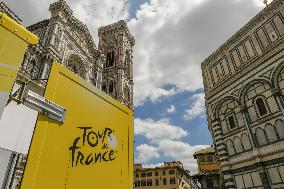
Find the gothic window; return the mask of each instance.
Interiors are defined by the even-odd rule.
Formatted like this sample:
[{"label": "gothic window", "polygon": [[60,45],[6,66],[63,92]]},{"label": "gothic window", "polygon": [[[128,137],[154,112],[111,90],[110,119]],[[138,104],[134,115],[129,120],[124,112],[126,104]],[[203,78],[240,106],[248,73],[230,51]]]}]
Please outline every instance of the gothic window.
[{"label": "gothic window", "polygon": [[92,80],[94,85],[96,85],[97,77],[97,73],[96,69],[93,69],[92,73],[93,72]]},{"label": "gothic window", "polygon": [[111,52],[107,52],[106,63],[106,67],[110,67],[114,65],[114,51],[109,51]]},{"label": "gothic window", "polygon": [[257,110],[259,114],[259,116],[262,116],[267,114],[268,112],[264,101],[262,97],[258,97],[255,101],[255,104],[257,108]]},{"label": "gothic window", "polygon": [[76,65],[74,64],[73,64],[69,66],[70,70],[76,74],[78,74],[78,70]]},{"label": "gothic window", "polygon": [[102,90],[103,92],[107,92],[105,83],[103,86],[102,84]]},{"label": "gothic window", "polygon": [[265,131],[263,129],[259,128],[257,128],[256,131],[256,136],[259,146],[262,146],[267,144],[268,143],[265,135]]},{"label": "gothic window", "polygon": [[82,60],[76,55],[70,55],[69,59],[68,57],[68,62],[67,67],[74,73],[78,75],[83,78],[85,78],[86,74],[86,72],[84,68],[84,64]]},{"label": "gothic window", "polygon": [[278,139],[274,128],[271,124],[267,124],[265,127],[265,129],[267,136],[269,142],[273,142],[277,140]]},{"label": "gothic window", "polygon": [[284,124],[283,120],[277,120],[275,123],[277,132],[280,138],[280,139],[284,139]]},{"label": "gothic window", "polygon": [[108,91],[110,94],[113,93],[113,83],[112,80],[109,84],[109,91]]},{"label": "gothic window", "polygon": [[235,119],[233,115],[229,115],[227,118],[228,124],[230,128],[231,129],[232,129],[236,128],[236,124]]}]

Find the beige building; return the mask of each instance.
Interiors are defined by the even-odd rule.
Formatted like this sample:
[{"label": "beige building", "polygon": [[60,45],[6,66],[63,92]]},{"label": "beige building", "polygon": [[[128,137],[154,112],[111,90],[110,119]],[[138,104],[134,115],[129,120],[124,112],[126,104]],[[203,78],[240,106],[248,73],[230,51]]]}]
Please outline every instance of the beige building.
[{"label": "beige building", "polygon": [[165,162],[163,166],[152,168],[143,168],[141,164],[135,164],[134,169],[134,188],[139,188],[160,189],[195,189],[199,188],[196,183],[189,174],[189,172],[185,170],[184,170],[183,166],[181,162],[177,161],[178,162]]},{"label": "beige building", "polygon": [[220,175],[219,171],[220,167],[219,166],[219,160],[218,156],[215,155],[215,152],[213,147],[209,147],[205,149],[202,149],[194,153],[194,159],[196,159],[198,164],[198,173],[194,175],[193,174],[193,178],[197,180],[201,185],[201,189],[220,189],[220,186],[222,182],[220,182]]},{"label": "beige building", "polygon": [[209,127],[219,157],[221,174],[224,175],[225,188],[284,188],[284,85],[284,0],[274,0],[218,49],[202,63],[206,105]]}]

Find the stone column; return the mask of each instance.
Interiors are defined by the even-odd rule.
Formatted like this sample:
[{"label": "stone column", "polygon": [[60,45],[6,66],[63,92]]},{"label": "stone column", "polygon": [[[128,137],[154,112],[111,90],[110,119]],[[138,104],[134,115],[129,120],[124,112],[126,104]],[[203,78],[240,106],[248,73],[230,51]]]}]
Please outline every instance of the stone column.
[{"label": "stone column", "polygon": [[212,134],[214,138],[214,142],[216,147],[219,158],[221,175],[222,173],[224,176],[225,188],[230,189],[234,189],[235,187],[234,179],[232,174],[230,173],[229,160],[229,156],[226,144],[225,145],[224,137],[221,125],[219,120],[217,119],[216,119],[211,122],[212,129]]},{"label": "stone column", "polygon": [[250,122],[248,111],[246,106],[242,106],[241,109],[242,114],[244,118],[246,127],[248,132],[248,135],[252,143],[252,148],[254,149],[258,148],[257,141],[253,133]]},{"label": "stone column", "polygon": [[272,92],[275,99],[278,105],[279,110],[283,113],[281,114],[284,114],[284,101],[283,96],[279,90],[277,89],[273,89]]}]

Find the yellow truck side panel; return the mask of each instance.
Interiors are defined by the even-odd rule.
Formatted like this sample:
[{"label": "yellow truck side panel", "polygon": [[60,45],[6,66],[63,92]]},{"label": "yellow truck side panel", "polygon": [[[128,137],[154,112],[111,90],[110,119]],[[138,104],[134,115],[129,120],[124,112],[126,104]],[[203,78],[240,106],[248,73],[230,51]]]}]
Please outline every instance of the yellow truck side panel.
[{"label": "yellow truck side panel", "polygon": [[58,63],[53,63],[52,70],[48,82],[45,94],[45,98],[67,109],[65,120],[63,124],[51,120],[42,115],[39,116],[29,152],[28,159],[21,187],[23,189],[87,189],[91,188],[98,189],[128,189],[133,188],[133,112],[125,106],[121,104],[85,81]]},{"label": "yellow truck side panel", "polygon": [[0,12],[0,118],[5,107],[10,93],[20,66],[22,62],[24,55],[26,49],[29,44],[35,44],[39,41],[37,37],[15,21],[9,17],[5,14]]}]

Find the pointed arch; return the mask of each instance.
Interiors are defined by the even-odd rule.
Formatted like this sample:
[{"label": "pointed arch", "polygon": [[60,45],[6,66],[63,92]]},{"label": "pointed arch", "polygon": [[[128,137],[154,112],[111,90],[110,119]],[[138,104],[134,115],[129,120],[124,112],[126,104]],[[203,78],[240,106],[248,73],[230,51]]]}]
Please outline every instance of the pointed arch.
[{"label": "pointed arch", "polygon": [[87,75],[87,70],[84,62],[80,56],[76,54],[71,54],[68,58],[67,64],[67,68],[68,68],[73,72],[83,78],[86,79]]}]

